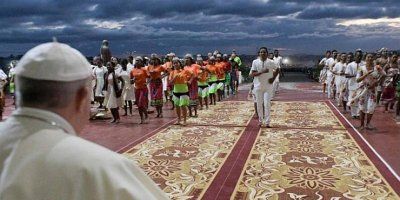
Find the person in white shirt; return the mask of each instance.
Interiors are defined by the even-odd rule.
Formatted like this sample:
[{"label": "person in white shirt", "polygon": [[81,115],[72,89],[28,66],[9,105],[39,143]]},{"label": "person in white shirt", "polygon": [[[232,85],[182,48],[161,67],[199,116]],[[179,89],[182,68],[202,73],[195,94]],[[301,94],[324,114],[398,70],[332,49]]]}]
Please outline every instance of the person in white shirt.
[{"label": "person in white shirt", "polygon": [[374,66],[374,59],[372,54],[368,53],[366,57],[366,65],[362,66],[360,71],[358,71],[357,76],[357,82],[360,82],[359,89],[360,92],[358,96],[359,100],[358,101],[360,112],[360,121],[361,123],[359,129],[362,130],[365,128],[369,130],[376,129],[370,124],[376,105],[376,90],[379,83],[386,74],[382,68],[378,65]]},{"label": "person in white shirt", "polygon": [[358,102],[354,101],[353,98],[355,97],[357,88],[358,88],[359,84],[356,79],[357,74],[360,70],[363,63],[361,63],[362,56],[363,54],[361,50],[355,52],[354,61],[347,65],[347,67],[345,73],[347,79],[348,77],[348,86],[349,92],[348,97],[348,101],[347,105],[350,106],[351,114],[352,118],[355,119],[359,118],[359,113]]},{"label": "person in white shirt", "polygon": [[17,108],[8,119],[0,124],[0,200],[7,200],[103,200],[121,200],[132,199],[153,200],[168,199],[166,195],[143,171],[128,159],[99,145],[92,143],[77,136],[89,119],[90,105],[89,89],[91,72],[86,58],[78,51],[65,44],[54,42],[39,45],[28,51],[22,58],[16,68],[16,82]]},{"label": "person in white shirt", "polygon": [[327,73],[327,92],[328,98],[334,98],[335,96],[334,92],[335,88],[333,87],[334,85],[334,77],[332,72],[334,65],[339,61],[335,60],[337,59],[337,52],[338,51],[334,50],[332,52],[333,57],[328,58],[325,63],[326,63],[328,68]]},{"label": "person in white shirt", "polygon": [[331,56],[331,51],[327,50],[329,51],[326,51],[325,56],[319,63],[319,66],[323,68],[322,69],[320,72],[319,82],[323,85],[323,93],[326,93],[327,80],[327,76],[328,70],[329,69],[327,61]]},{"label": "person in white shirt", "polygon": [[268,56],[268,52],[266,47],[261,47],[259,50],[259,57],[252,62],[252,66],[250,72],[250,76],[254,78],[253,82],[254,86],[254,92],[257,103],[257,109],[259,117],[259,126],[265,125],[265,127],[270,128],[270,114],[271,100],[273,89],[273,83],[275,79],[279,72],[279,70],[273,61],[267,58]]},{"label": "person in white shirt", "polygon": [[332,70],[332,74],[333,73],[335,77],[336,95],[335,94],[337,103],[338,106],[342,106],[343,100],[344,99],[340,98],[341,91],[345,89],[343,86],[345,86],[346,82],[345,74],[346,66],[346,53],[341,53],[340,56],[340,62],[336,63]]},{"label": "person in white shirt", "polygon": [[5,91],[4,91],[6,83],[7,83],[7,76],[1,68],[0,71],[0,122],[2,119],[3,113],[5,105]]},{"label": "person in white shirt", "polygon": [[[282,62],[282,58],[279,54],[279,50],[274,50],[274,55],[273,60],[277,66],[278,69],[281,70]],[[280,74],[278,74],[275,80],[273,86],[274,84],[273,89],[274,89],[273,93],[273,97],[277,91],[278,93],[279,86],[279,82]]]},{"label": "person in white shirt", "polygon": [[103,108],[104,96],[105,82],[106,77],[107,69],[103,64],[103,62],[101,58],[99,57],[95,57],[93,62],[96,66],[93,70],[93,76],[95,77],[96,81],[94,92],[94,100],[98,102],[100,104],[99,107],[99,108]]}]

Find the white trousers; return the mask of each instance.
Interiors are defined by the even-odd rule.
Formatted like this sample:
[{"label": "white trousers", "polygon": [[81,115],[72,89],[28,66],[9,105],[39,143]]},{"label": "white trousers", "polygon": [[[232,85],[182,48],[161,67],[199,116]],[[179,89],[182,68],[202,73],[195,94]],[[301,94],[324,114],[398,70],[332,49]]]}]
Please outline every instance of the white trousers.
[{"label": "white trousers", "polygon": [[[357,102],[356,102],[352,104],[351,107],[351,116],[359,116],[359,107]],[[357,91],[355,90],[349,90],[349,95],[348,100],[349,102],[352,101],[354,94]]]},{"label": "white trousers", "polygon": [[332,82],[332,77],[327,76],[329,77],[325,80],[327,80],[326,87],[326,89],[328,93],[328,98],[331,98],[333,94],[332,95],[333,90],[331,82]]},{"label": "white trousers", "polygon": [[273,86],[273,93],[272,94],[274,98],[276,92],[278,91],[279,87],[279,74],[278,74],[274,81]]},{"label": "white trousers", "polygon": [[[264,89],[260,88],[258,89],[254,89],[254,92],[257,103],[257,110],[259,117],[259,122],[265,122],[267,126],[270,122],[270,117],[271,99],[271,94],[269,94],[273,91],[268,91],[268,89]],[[264,108],[263,110],[263,106],[264,104]]]}]

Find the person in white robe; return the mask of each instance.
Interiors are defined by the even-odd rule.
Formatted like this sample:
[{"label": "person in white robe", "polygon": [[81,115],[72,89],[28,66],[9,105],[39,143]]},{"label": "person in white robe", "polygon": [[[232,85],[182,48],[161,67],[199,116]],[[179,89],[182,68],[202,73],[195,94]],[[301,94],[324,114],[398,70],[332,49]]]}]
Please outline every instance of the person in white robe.
[{"label": "person in white robe", "polygon": [[131,69],[129,71],[128,64],[129,63],[127,59],[123,59],[121,62],[122,69],[119,75],[120,75],[121,79],[123,80],[124,86],[122,89],[122,101],[124,104],[124,110],[125,112],[123,116],[127,116],[128,114],[128,108],[129,110],[129,114],[132,115],[132,103],[135,99],[135,96],[133,88],[134,88],[131,82]]},{"label": "person in white robe", "polygon": [[79,137],[80,133],[88,121],[90,105],[89,88],[91,72],[86,58],[78,51],[65,44],[54,42],[39,45],[28,51],[23,57],[16,68],[16,82],[17,108],[7,120],[0,124],[0,200],[7,200],[103,200],[124,200],[128,199],[155,200],[169,199],[166,195],[143,171],[128,159],[101,146]]},{"label": "person in white robe", "polygon": [[336,90],[336,95],[335,95],[337,103],[338,106],[342,106],[343,102],[343,95],[341,96],[342,93],[341,92],[345,89],[344,87],[346,84],[345,72],[346,68],[346,55],[345,53],[341,53],[340,56],[340,62],[336,63],[332,70],[332,74],[333,73],[335,77],[334,79]]},{"label": "person in white robe", "polygon": [[93,76],[95,77],[96,81],[94,92],[94,99],[100,104],[99,108],[101,108],[103,107],[104,95],[105,77],[105,76],[107,72],[107,68],[104,66],[102,61],[100,57],[95,57],[94,59],[94,63],[97,67],[96,66],[93,70]]},{"label": "person in white robe", "polygon": [[266,47],[261,47],[259,50],[259,57],[255,60],[253,60],[252,65],[250,72],[250,76],[254,78],[253,82],[254,86],[254,90],[255,98],[257,102],[257,110],[259,117],[259,126],[264,126],[270,129],[270,116],[271,100],[273,89],[273,83],[275,79],[279,72],[279,71],[273,60],[267,58],[268,56],[268,52]]},{"label": "person in white robe", "polygon": [[352,99],[356,96],[356,90],[358,89],[359,85],[356,78],[358,71],[362,70],[361,69],[361,66],[365,65],[362,61],[362,51],[356,51],[355,54],[354,58],[355,60],[347,65],[346,69],[345,74],[348,79],[348,88],[349,92],[348,97],[348,101],[347,105],[350,106],[351,115],[353,119],[359,118],[359,111],[358,102],[356,102]]},{"label": "person in white robe", "polygon": [[[273,60],[275,63],[278,69],[281,70],[282,62],[283,59],[282,58],[279,54],[279,51],[278,50],[274,50],[274,55]],[[280,76],[279,73],[275,79],[273,86],[273,90],[274,90],[272,95],[275,96],[276,92],[278,92],[279,86],[279,82]]]}]

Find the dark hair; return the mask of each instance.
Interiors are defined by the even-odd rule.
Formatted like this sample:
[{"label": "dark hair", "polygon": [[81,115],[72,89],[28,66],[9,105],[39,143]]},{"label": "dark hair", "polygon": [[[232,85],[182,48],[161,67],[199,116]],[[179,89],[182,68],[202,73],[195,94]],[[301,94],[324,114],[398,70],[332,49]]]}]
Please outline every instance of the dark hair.
[{"label": "dark hair", "polygon": [[329,51],[328,49],[325,54],[327,53],[331,53],[330,49]]},{"label": "dark hair", "polygon": [[260,53],[262,49],[265,49],[267,52],[268,54],[268,50],[267,47],[260,47],[258,53]]}]

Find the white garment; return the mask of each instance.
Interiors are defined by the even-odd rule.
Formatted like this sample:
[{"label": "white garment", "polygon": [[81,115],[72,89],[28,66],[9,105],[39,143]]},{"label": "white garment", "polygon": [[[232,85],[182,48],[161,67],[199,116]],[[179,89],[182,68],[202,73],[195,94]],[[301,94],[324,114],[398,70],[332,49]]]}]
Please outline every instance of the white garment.
[{"label": "white garment", "polygon": [[[265,122],[266,126],[270,124],[270,117],[271,99],[272,95],[271,94],[266,88],[257,88],[259,89],[254,89],[253,92],[255,95],[255,99],[257,103],[257,110],[259,117],[259,122]],[[263,106],[264,104],[264,108]],[[263,114],[264,112],[264,116]]]},{"label": "white garment", "polygon": [[356,90],[358,88],[359,84],[356,80],[357,73],[361,68],[361,63],[357,63],[353,61],[354,62],[349,63],[346,68],[345,74],[349,76],[353,76],[354,77],[349,78],[348,82],[348,86],[349,90]]},{"label": "white garment", "polygon": [[[278,74],[273,84],[273,94],[271,95],[275,96],[275,93],[278,91],[279,87],[280,75]],[[280,56],[276,57],[274,57],[273,60],[275,63],[278,69],[281,69],[282,63],[282,57]]]},{"label": "white garment", "polygon": [[104,76],[107,72],[107,68],[103,66],[104,67],[100,67],[102,68],[96,67],[93,71],[93,73],[96,78],[96,82],[95,93],[95,97],[102,97],[104,96],[103,91],[102,92],[105,83],[104,82]]},{"label": "white garment", "polygon": [[334,59],[331,57],[332,58],[328,58],[325,62],[325,63],[327,67],[327,77],[326,81],[327,87],[327,92],[328,98],[331,98],[333,94],[332,95],[333,90],[332,85],[333,75],[332,70],[334,65],[336,64]]},{"label": "white garment", "polygon": [[7,76],[1,68],[0,70],[0,80],[6,80],[7,78]]},{"label": "white garment", "polygon": [[0,200],[48,200],[52,199],[63,200],[105,200],[116,199],[120,200],[131,199],[168,199],[163,191],[138,167],[126,158],[101,146],[77,137],[73,128],[67,121],[57,114],[43,110],[23,107],[17,109],[5,122],[0,124]]},{"label": "white garment", "polygon": [[134,90],[133,89],[133,85],[131,83],[130,75],[130,71],[121,71],[120,76],[124,81],[124,87],[122,93],[122,101],[128,101],[135,100]]},{"label": "white garment", "polygon": [[[339,105],[342,102],[340,101],[347,99],[347,97],[346,97],[343,99],[339,99],[341,91],[346,85],[346,81],[347,81],[346,77],[344,75],[346,68],[346,63],[339,62],[335,64],[332,71],[336,73],[335,76],[336,95],[336,99]],[[342,74],[343,75],[338,75],[338,74]]]},{"label": "white garment", "polygon": [[269,59],[262,61],[262,60],[258,58],[255,60],[253,60],[251,70],[249,71],[255,71],[260,72],[266,69],[269,69],[268,73],[262,73],[261,75],[254,77],[253,81],[254,85],[254,89],[259,89],[257,88],[265,89],[272,94],[273,87],[273,83],[269,83],[269,78],[273,78],[273,74],[277,67],[273,61]]},{"label": "white garment", "polygon": [[[268,59],[263,61],[259,58],[253,61],[251,71],[255,71],[260,72],[266,69],[270,70],[268,73],[264,73],[258,76],[254,77],[253,83],[254,87],[253,91],[257,102],[257,109],[259,116],[259,122],[265,122],[268,126],[270,122],[270,111],[271,103],[270,103],[273,91],[273,84],[268,82],[270,78],[273,78],[273,73],[277,68],[276,64],[271,60]],[[264,104],[264,109],[263,107]]]},{"label": "white garment", "polygon": [[[121,106],[122,106],[122,99],[121,97],[117,98],[116,95],[116,93],[114,89],[113,77],[112,73],[110,73],[107,78],[107,83],[108,81],[107,88],[107,94],[106,92],[104,103],[105,101],[106,108],[117,108]],[[117,76],[117,74],[114,75]],[[116,76],[115,78],[117,78]]]},{"label": "white garment", "polygon": [[131,72],[134,67],[134,65],[128,62],[127,67],[127,71],[130,72]]}]

